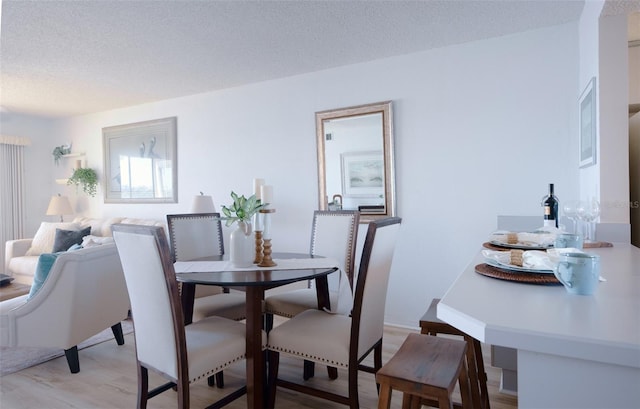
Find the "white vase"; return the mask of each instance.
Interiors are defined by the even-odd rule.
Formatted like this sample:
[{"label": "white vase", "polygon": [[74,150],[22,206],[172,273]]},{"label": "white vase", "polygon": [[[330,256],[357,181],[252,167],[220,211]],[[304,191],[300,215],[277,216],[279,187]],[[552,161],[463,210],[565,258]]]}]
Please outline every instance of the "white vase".
[{"label": "white vase", "polygon": [[248,267],[252,266],[255,255],[255,241],[252,234],[252,227],[250,222],[245,222],[239,221],[235,230],[231,232],[230,239],[230,259],[234,267]]}]

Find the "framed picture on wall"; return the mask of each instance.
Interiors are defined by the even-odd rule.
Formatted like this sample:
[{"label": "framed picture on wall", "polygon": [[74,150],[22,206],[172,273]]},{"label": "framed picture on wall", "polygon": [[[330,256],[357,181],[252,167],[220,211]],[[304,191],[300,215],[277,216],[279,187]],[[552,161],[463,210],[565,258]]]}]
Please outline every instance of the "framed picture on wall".
[{"label": "framed picture on wall", "polygon": [[160,119],[103,128],[104,159],[105,165],[105,203],[177,203],[177,178],[176,145],[177,121],[176,117]]},{"label": "framed picture on wall", "polygon": [[580,96],[579,103],[579,144],[580,148],[579,155],[579,163],[580,169],[594,165],[596,161],[597,131],[596,98],[596,78],[593,76]]},{"label": "framed picture on wall", "polygon": [[341,155],[342,163],[342,193],[344,197],[383,197],[384,193],[384,172],[383,155],[381,151],[363,151],[361,152],[346,152]]}]

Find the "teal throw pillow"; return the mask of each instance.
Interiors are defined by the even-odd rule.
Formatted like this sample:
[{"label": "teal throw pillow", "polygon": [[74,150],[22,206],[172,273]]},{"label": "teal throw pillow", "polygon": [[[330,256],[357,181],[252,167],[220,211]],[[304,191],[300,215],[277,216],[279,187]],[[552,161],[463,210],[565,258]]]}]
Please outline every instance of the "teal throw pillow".
[{"label": "teal throw pillow", "polygon": [[32,298],[40,289],[47,278],[50,271],[55,261],[60,253],[42,253],[39,257],[34,276],[34,280],[29,293],[28,299]]},{"label": "teal throw pillow", "polygon": [[75,244],[81,244],[84,236],[90,235],[91,231],[91,227],[90,226],[80,230],[68,230],[56,229],[54,243],[52,252],[54,253],[63,251],[67,251],[69,248]]}]

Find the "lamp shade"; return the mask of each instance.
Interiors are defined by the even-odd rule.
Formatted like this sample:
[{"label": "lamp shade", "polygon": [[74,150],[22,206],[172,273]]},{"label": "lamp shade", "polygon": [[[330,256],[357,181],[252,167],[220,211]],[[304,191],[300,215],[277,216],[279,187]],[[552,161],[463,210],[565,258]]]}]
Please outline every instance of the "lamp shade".
[{"label": "lamp shade", "polygon": [[60,221],[63,222],[63,215],[68,214],[74,214],[68,198],[65,196],[57,195],[52,197],[47,208],[46,215],[51,215],[60,216]]},{"label": "lamp shade", "polygon": [[200,195],[195,196],[192,204],[191,213],[215,213],[216,211],[212,198],[212,196],[208,195],[204,195],[201,191]]}]

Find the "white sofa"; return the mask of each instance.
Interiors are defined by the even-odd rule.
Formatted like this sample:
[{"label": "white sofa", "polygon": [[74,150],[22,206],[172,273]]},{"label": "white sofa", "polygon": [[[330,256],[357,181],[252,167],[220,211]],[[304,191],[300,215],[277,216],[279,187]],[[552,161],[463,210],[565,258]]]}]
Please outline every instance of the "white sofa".
[{"label": "white sofa", "polygon": [[[38,254],[34,255],[26,255],[33,244],[33,238],[27,238],[7,241],[5,245],[5,274],[11,275],[17,283],[32,285],[34,274],[38,260]],[[72,228],[83,228],[91,225],[91,235],[99,237],[111,237],[111,225],[115,223],[136,224],[164,226],[164,223],[155,220],[120,217],[108,218],[97,218],[77,217],[71,223],[76,226]],[[60,224],[64,228],[70,228],[68,224]]]}]

